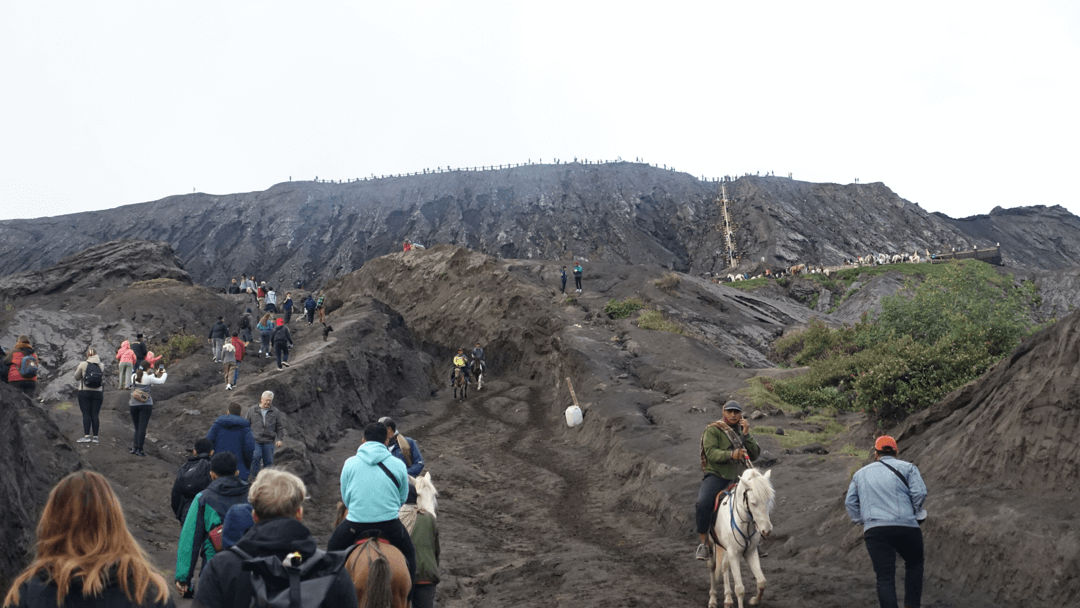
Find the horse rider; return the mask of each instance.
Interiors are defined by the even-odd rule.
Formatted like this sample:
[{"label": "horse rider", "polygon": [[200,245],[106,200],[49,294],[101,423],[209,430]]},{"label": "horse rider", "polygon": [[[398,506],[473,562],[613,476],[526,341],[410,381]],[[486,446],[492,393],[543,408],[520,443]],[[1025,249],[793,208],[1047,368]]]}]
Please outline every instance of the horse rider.
[{"label": "horse rider", "polygon": [[456,355],[452,358],[453,365],[450,377],[451,388],[453,386],[454,376],[459,369],[464,376],[465,382],[468,383],[470,368],[470,363],[468,357],[465,355],[464,348],[458,347]]},{"label": "horse rider", "polygon": [[704,430],[701,441],[701,466],[704,473],[696,503],[696,526],[699,537],[699,543],[695,555],[697,560],[707,560],[710,556],[710,549],[705,536],[711,526],[716,495],[737,481],[743,471],[747,469],[750,461],[758,459],[761,450],[755,439],[750,436],[749,423],[743,418],[741,405],[732,399],[723,406],[723,419],[710,423]]},{"label": "horse rider", "polygon": [[479,372],[482,373],[486,370],[486,363],[484,359],[484,351],[479,342],[476,342],[474,348],[471,353],[472,361],[473,366],[479,365]]},{"label": "horse rider", "polygon": [[875,462],[863,467],[855,473],[850,483],[845,502],[846,511],[853,522],[863,524],[864,540],[876,575],[879,604],[884,607],[897,605],[895,586],[895,556],[897,552],[905,562],[905,606],[920,606],[923,582],[924,548],[920,524],[927,517],[923,505],[928,490],[916,465],[896,458],[898,447],[894,437],[882,435],[875,442]]}]

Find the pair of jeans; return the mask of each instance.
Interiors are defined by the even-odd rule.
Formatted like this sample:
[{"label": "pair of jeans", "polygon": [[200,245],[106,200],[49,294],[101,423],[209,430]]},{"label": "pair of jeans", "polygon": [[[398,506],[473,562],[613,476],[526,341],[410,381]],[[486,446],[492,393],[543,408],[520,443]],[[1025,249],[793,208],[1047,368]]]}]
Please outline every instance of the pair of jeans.
[{"label": "pair of jeans", "polygon": [[121,362],[118,367],[119,379],[119,389],[126,389],[130,384],[130,380],[133,373],[133,363]]},{"label": "pair of jeans", "polygon": [[133,448],[137,450],[142,450],[143,448],[149,421],[151,417],[153,409],[152,404],[130,406],[129,408],[134,428]]},{"label": "pair of jeans", "polygon": [[894,608],[898,606],[895,587],[895,558],[898,553],[905,562],[905,584],[904,607],[920,608],[923,579],[924,551],[921,529],[917,527],[895,526],[880,526],[867,529],[864,534],[864,540],[874,568],[879,605],[883,608]]},{"label": "pair of jeans", "polygon": [[288,362],[289,356],[289,345],[286,343],[276,343],[274,346],[275,355],[278,369],[282,369],[282,362]]},{"label": "pair of jeans", "polygon": [[716,495],[725,490],[732,482],[712,474],[706,474],[703,479],[699,488],[699,492],[695,506],[695,514],[696,530],[699,534],[707,533],[713,522],[713,511]]},{"label": "pair of jeans", "polygon": [[236,361],[233,373],[232,385],[236,387],[238,380],[240,361]]},{"label": "pair of jeans", "polygon": [[[388,521],[367,523],[356,523],[346,519],[334,530],[328,542],[327,551],[344,550],[363,538],[366,532],[377,529],[380,537],[385,539],[402,552],[407,563],[411,581],[415,590],[416,564],[415,549],[410,536],[407,530],[400,520],[396,518]],[[410,591],[410,601],[412,598],[412,591]]]},{"label": "pair of jeans", "polygon": [[275,446],[274,442],[263,443],[255,442],[255,448],[253,454],[250,470],[250,479],[253,481],[262,467],[269,467],[273,465],[273,459]]},{"label": "pair of jeans", "polygon": [[213,350],[213,356],[215,361],[222,361],[222,350],[225,340],[222,338],[212,338]]},{"label": "pair of jeans", "polygon": [[104,393],[99,390],[81,390],[77,392],[77,397],[82,416],[84,435],[99,435],[100,424],[100,420],[99,416],[103,401]]}]

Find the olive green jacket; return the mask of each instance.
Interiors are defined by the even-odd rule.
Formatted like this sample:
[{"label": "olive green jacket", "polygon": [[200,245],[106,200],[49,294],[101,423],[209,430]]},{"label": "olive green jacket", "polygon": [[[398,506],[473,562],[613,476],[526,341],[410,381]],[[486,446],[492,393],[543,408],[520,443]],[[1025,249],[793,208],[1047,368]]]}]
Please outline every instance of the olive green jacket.
[{"label": "olive green jacket", "polygon": [[[761,450],[755,439],[748,434],[743,435],[739,426],[729,427],[722,421],[717,421],[706,427],[701,440],[701,456],[702,468],[705,473],[715,475],[729,481],[735,481],[747,467],[746,463],[733,461],[731,457],[731,452],[739,447],[745,447],[751,459],[755,460],[759,457]],[[728,429],[743,446],[734,445],[724,429]]]}]

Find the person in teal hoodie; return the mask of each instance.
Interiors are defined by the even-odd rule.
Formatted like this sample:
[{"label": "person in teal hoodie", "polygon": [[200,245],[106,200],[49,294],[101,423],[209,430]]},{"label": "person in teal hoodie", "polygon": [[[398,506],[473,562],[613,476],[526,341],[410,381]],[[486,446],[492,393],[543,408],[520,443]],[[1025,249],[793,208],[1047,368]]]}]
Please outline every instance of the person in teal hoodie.
[{"label": "person in teal hoodie", "polygon": [[380,537],[388,541],[403,553],[415,588],[416,561],[415,550],[408,531],[398,518],[400,508],[407,501],[409,486],[405,462],[391,454],[387,446],[388,439],[387,426],[375,421],[364,428],[364,438],[355,455],[346,460],[341,473],[340,484],[342,501],[347,509],[347,516],[331,535],[327,549],[331,551],[346,549],[362,538],[365,531],[378,530]]},{"label": "person in teal hoodie", "polygon": [[242,407],[239,403],[229,403],[226,414],[217,418],[206,436],[214,445],[214,453],[219,453],[225,451],[231,452],[236,458],[240,479],[247,481],[255,449],[255,442],[250,422],[241,415]]}]

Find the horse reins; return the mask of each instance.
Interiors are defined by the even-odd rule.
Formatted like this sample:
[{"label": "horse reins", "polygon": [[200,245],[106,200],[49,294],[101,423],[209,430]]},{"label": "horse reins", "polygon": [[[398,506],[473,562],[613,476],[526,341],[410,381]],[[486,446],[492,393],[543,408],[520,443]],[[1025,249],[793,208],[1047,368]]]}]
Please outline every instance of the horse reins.
[{"label": "horse reins", "polygon": [[[748,517],[747,522],[753,526],[749,535],[742,531],[735,518],[737,510],[735,506],[736,498],[729,494],[729,507],[730,525],[732,530],[738,534],[735,537],[736,543],[742,547],[744,556],[749,547],[751,540],[757,533],[756,527],[752,512],[749,506],[748,494],[752,490],[746,489],[743,492],[744,506]],[[739,543],[740,535],[745,542]],[[735,493],[738,493],[739,489],[737,486]]]}]

